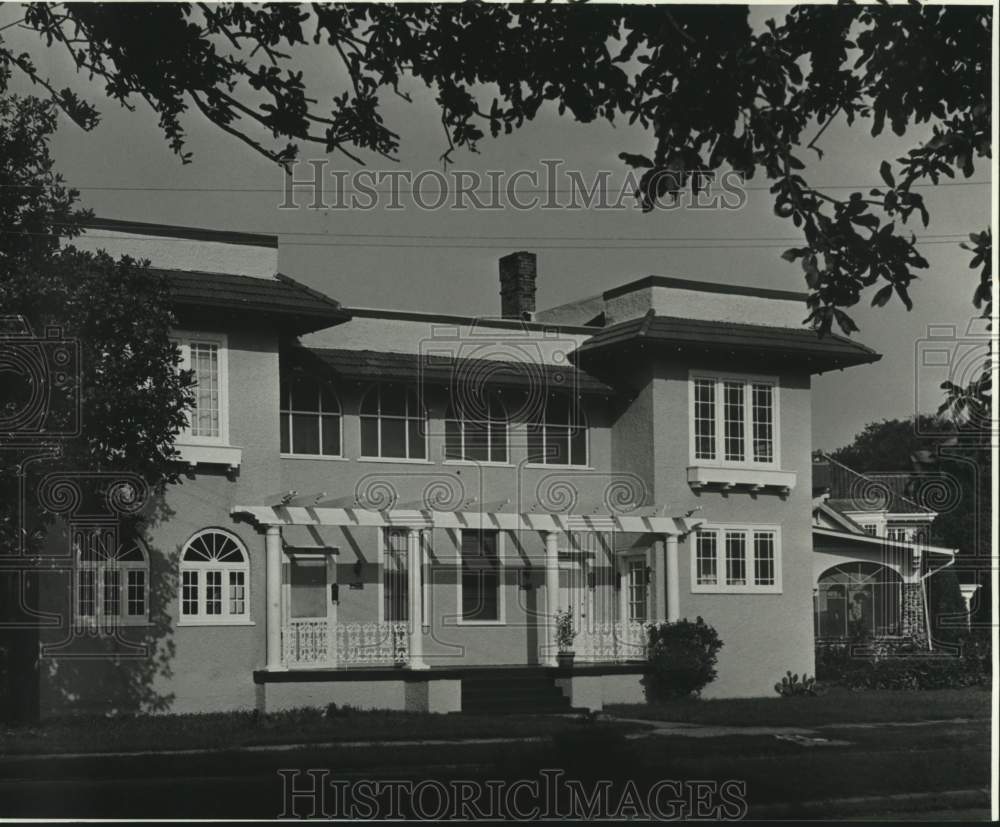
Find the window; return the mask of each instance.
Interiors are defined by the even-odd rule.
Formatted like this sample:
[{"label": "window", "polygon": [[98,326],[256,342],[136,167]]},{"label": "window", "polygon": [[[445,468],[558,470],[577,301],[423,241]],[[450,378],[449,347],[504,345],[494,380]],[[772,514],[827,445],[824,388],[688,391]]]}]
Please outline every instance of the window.
[{"label": "window", "polygon": [[499,531],[462,531],[461,546],[462,564],[460,588],[461,621],[471,623],[502,623],[501,572],[499,545]]},{"label": "window", "polygon": [[180,334],[176,341],[181,352],[181,368],[193,371],[195,381],[193,406],[188,413],[188,426],[183,435],[183,440],[195,443],[218,444],[228,444],[226,338],[220,335]]},{"label": "window", "polygon": [[692,379],[692,460],[725,464],[777,465],[776,423],[777,419],[776,384],[774,380],[699,376]]},{"label": "window", "polygon": [[96,534],[83,538],[77,553],[76,584],[76,615],[80,619],[107,624],[132,625],[146,623],[148,618],[148,594],[149,572],[148,558],[143,546],[135,540],[122,543],[112,552],[108,546],[109,538]]},{"label": "window", "polygon": [[496,394],[490,392],[485,401],[485,409],[469,410],[467,406],[456,411],[453,405],[449,405],[446,415],[445,429],[445,459],[503,463],[508,462],[508,429],[506,409]]},{"label": "window", "polygon": [[537,464],[586,466],[588,462],[588,428],[582,411],[569,395],[555,395],[548,397],[541,420],[528,424],[528,461]]},{"label": "window", "polygon": [[692,592],[781,592],[779,532],[777,528],[744,526],[727,526],[698,529],[693,544]]},{"label": "window", "polygon": [[877,526],[874,524],[868,523],[866,524],[862,524],[862,527],[865,533],[871,536],[877,536]]},{"label": "window", "polygon": [[[382,537],[383,559],[382,620],[386,622],[405,622],[409,620],[408,539],[409,528],[385,528]],[[420,575],[421,589],[421,623],[427,623],[427,604],[429,597],[424,579],[424,568],[427,562],[427,538],[425,532],[419,530],[420,556],[422,563]]]},{"label": "window", "polygon": [[886,538],[892,542],[908,542],[908,529],[901,527],[888,527],[886,533]]},{"label": "window", "polygon": [[815,631],[818,638],[856,638],[891,636],[900,634],[902,579],[893,569],[878,564],[859,562],[832,567],[819,578],[815,597]]},{"label": "window", "polygon": [[627,561],[626,575],[627,579],[627,617],[629,621],[644,622],[648,619],[648,575],[646,562],[644,558],[632,558]]},{"label": "window", "polygon": [[341,410],[337,397],[329,385],[303,377],[281,381],[280,424],[281,430],[280,447],[281,453],[310,456],[341,456]]},{"label": "window", "polygon": [[426,459],[426,416],[418,402],[416,393],[411,389],[398,386],[375,385],[364,397],[361,407],[361,453],[363,457],[379,458]]},{"label": "window", "polygon": [[205,624],[249,623],[249,567],[248,556],[241,542],[230,533],[217,529],[206,529],[193,536],[184,547],[181,557],[181,622]]}]

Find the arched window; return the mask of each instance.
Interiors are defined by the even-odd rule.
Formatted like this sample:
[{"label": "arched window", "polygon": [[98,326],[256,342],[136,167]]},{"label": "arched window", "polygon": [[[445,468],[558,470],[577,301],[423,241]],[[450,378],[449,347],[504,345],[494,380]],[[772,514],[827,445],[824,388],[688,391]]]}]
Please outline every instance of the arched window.
[{"label": "arched window", "polygon": [[485,410],[469,410],[470,406],[459,405],[458,410],[450,403],[446,413],[445,448],[445,458],[471,461],[504,463],[508,461],[508,423],[506,409],[496,393],[489,393],[485,400]]},{"label": "arched window", "polygon": [[184,546],[181,557],[181,621],[203,623],[240,623],[249,621],[249,561],[245,548],[236,536],[219,529],[206,529],[194,535]]},{"label": "arched window", "polygon": [[338,398],[330,385],[307,377],[295,377],[281,381],[280,422],[281,426],[280,447],[281,453],[309,456],[341,456],[341,410]]},{"label": "arched window", "polygon": [[588,465],[588,430],[585,416],[579,405],[568,393],[548,396],[541,420],[528,424],[528,462],[540,464],[584,466]]},{"label": "arched window", "polygon": [[819,638],[860,638],[899,635],[901,623],[901,601],[902,579],[896,572],[885,566],[873,563],[858,562],[836,566],[828,570],[819,578],[816,597],[816,633]]},{"label": "arched window", "polygon": [[413,459],[426,459],[426,415],[420,406],[414,389],[396,385],[375,385],[364,397],[361,407],[361,453],[362,457]]},{"label": "arched window", "polygon": [[146,623],[148,618],[149,565],[147,552],[139,540],[130,540],[120,543],[115,550],[104,544],[95,536],[92,542],[85,543],[78,549],[76,573],[76,613],[78,618],[101,623],[131,625]]}]

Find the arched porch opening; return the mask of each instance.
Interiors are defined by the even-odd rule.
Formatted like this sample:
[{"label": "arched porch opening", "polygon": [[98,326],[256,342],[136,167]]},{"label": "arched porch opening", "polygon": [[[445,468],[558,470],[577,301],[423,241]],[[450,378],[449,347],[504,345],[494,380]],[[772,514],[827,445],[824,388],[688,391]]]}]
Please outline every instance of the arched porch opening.
[{"label": "arched porch opening", "polygon": [[814,600],[815,632],[817,640],[873,638],[897,636],[901,633],[902,617],[902,577],[888,566],[867,562],[853,562],[832,567],[819,576]]}]

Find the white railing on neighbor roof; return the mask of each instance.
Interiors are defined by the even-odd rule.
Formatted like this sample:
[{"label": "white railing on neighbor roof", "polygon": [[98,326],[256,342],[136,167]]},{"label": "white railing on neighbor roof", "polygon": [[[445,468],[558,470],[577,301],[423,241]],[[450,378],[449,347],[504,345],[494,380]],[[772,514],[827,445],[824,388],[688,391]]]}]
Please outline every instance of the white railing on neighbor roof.
[{"label": "white railing on neighbor roof", "polygon": [[404,664],[408,658],[407,623],[332,623],[326,620],[293,618],[286,621],[282,636],[284,665],[299,667],[370,666]]},{"label": "white railing on neighbor roof", "polygon": [[630,621],[624,624],[617,622],[593,623],[588,622],[578,632],[574,642],[574,649],[577,661],[599,663],[645,660],[647,652],[647,629],[656,622]]}]

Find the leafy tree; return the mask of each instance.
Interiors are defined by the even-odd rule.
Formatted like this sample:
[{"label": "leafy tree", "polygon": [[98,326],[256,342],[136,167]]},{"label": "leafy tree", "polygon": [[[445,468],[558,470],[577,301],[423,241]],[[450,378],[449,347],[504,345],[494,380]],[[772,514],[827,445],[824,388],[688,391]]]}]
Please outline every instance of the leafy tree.
[{"label": "leafy tree", "polygon": [[[810,293],[810,322],[824,333],[836,324],[848,334],[857,328],[846,311],[871,287],[876,307],[897,298],[910,308],[909,284],[927,265],[909,228],[916,215],[926,227],[929,214],[916,185],[974,173],[978,162],[990,155],[991,113],[989,86],[992,10],[982,5],[799,5],[755,32],[746,7],[652,6],[531,6],[473,3],[442,5],[366,5],[52,4],[27,4],[22,25],[39,33],[47,45],[68,50],[79,70],[104,83],[108,97],[130,107],[139,98],[152,107],[173,150],[188,161],[183,118],[192,107],[229,134],[276,162],[288,164],[305,144],[361,162],[372,155],[395,160],[400,138],[381,116],[386,94],[410,99],[404,85],[410,80],[434,90],[441,117],[445,162],[459,149],[474,151],[485,135],[507,134],[532,119],[546,103],[581,122],[626,120],[649,129],[652,150],[644,154],[626,146],[619,156],[627,166],[643,171],[638,193],[646,210],[660,199],[703,186],[703,172],[731,168],[751,177],[760,171],[770,182],[775,211],[802,231],[805,243],[783,255],[801,262]],[[840,197],[807,182],[803,154],[822,153],[821,136],[835,119],[915,138],[912,150],[878,166],[885,186]],[[295,49],[320,43],[343,67],[347,80],[329,109],[312,95],[295,63]],[[61,107],[87,128],[96,121],[96,109],[68,89],[56,89],[26,56],[0,45],[0,61],[44,85]],[[991,230],[970,235],[974,266],[981,271],[974,304],[989,312]]]},{"label": "leafy tree", "polygon": [[[48,471],[81,472],[127,471],[139,474],[155,493],[177,478],[175,436],[184,425],[192,397],[191,373],[179,370],[180,353],[168,336],[173,321],[166,282],[149,271],[146,263],[80,251],[65,244],[79,233],[80,223],[89,214],[77,207],[78,194],[55,172],[47,144],[56,126],[56,105],[34,98],[0,97],[0,317],[6,321],[4,333],[23,334],[19,340],[0,341],[4,382],[0,397],[0,554],[38,554],[54,518],[33,497],[34,486]],[[19,369],[11,354],[29,329],[37,342],[53,327],[60,329],[59,340],[71,342],[79,358],[61,365],[49,359],[52,349],[39,344],[41,370],[34,375]],[[30,632],[5,631],[0,642],[0,697],[6,690],[2,662],[38,654]],[[21,617],[20,573],[8,566],[0,583],[0,620]],[[49,394],[38,431],[28,437],[16,415],[40,392]],[[103,496],[102,491],[84,486],[83,496]],[[25,457],[37,457],[22,467]]]}]

